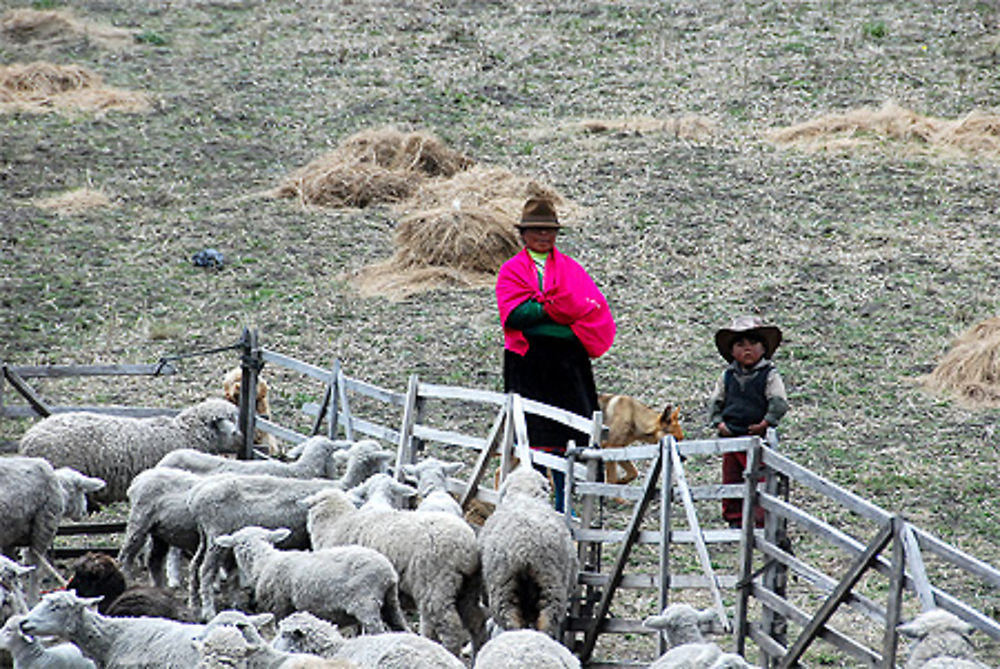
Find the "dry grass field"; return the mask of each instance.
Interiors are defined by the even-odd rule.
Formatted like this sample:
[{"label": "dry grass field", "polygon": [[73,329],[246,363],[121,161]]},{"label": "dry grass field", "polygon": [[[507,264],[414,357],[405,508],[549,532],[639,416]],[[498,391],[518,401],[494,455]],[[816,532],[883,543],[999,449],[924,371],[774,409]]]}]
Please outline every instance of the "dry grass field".
[{"label": "dry grass field", "polygon": [[[946,357],[957,337],[1000,311],[1000,4],[992,0],[864,2],[857,0],[707,0],[592,2],[497,0],[308,2],[229,0],[0,2],[0,360],[14,365],[140,363],[235,343],[244,327],[258,328],[265,347],[324,367],[339,359],[348,374],[402,392],[411,373],[429,382],[499,390],[502,340],[488,274],[462,260],[482,245],[459,234],[469,220],[479,226],[476,238],[505,248],[492,223],[510,220],[528,183],[560,195],[569,227],[558,243],[590,271],[608,298],[620,329],[613,349],[594,364],[600,391],[632,393],[651,405],[678,404],[688,437],[707,437],[705,403],[723,362],[713,348],[712,333],[737,313],[758,313],[786,333],[775,359],[789,387],[791,410],[781,428],[782,449],[791,459],[993,565],[1000,567],[999,412],[989,392],[1000,378],[988,355],[978,404],[926,389],[920,381]],[[389,129],[435,140],[485,174],[450,189],[438,163],[354,163],[318,205],[287,181],[358,134]],[[38,391],[54,403],[180,406],[218,391],[235,354],[183,358],[178,375],[155,380],[45,381]],[[297,410],[319,392],[296,375],[268,369],[276,420],[300,428],[309,423]],[[400,243],[448,229],[449,245],[431,267]],[[1000,591],[970,584],[960,593],[989,615],[1000,619]],[[400,256],[411,263],[395,282],[365,283],[375,269]],[[852,666],[822,644],[806,658],[812,666]],[[222,268],[196,267],[191,256],[208,247],[225,254]],[[648,649],[625,641],[601,652],[649,660]],[[29,422],[0,422],[0,440],[12,445]],[[974,638],[985,658],[1000,665],[1000,649],[981,634]],[[798,554],[832,568],[843,559],[804,547]],[[639,598],[615,615],[652,614],[655,603]],[[717,467],[692,465],[691,478],[713,481]]]}]

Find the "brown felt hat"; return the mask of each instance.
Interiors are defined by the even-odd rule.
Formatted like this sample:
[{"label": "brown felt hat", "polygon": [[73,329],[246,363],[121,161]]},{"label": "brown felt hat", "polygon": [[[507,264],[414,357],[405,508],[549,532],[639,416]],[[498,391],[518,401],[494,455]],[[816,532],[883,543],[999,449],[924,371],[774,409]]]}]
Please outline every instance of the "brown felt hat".
[{"label": "brown felt hat", "polygon": [[520,222],[515,226],[520,229],[527,228],[561,228],[554,205],[550,199],[539,197],[534,197],[527,200],[523,209]]},{"label": "brown felt hat", "polygon": [[778,327],[771,325],[765,325],[762,319],[756,316],[737,316],[728,327],[720,329],[715,333],[715,341],[717,349],[722,356],[729,362],[733,361],[732,348],[733,344],[741,337],[748,336],[758,338],[763,342],[765,350],[764,357],[769,359],[782,341],[782,333]]}]

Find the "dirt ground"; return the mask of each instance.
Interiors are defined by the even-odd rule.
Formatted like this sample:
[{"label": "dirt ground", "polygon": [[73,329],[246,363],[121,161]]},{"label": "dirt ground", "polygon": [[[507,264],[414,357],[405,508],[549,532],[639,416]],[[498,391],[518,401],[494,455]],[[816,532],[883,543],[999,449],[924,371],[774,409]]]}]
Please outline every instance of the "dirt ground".
[{"label": "dirt ground", "polygon": [[[857,127],[806,146],[776,143],[771,132],[804,122],[892,102],[924,118],[951,121],[1000,112],[1000,4],[982,1],[865,3],[858,0],[618,2],[262,2],[255,0],[83,0],[72,5],[82,27],[33,36],[3,30],[4,11],[65,8],[47,0],[28,4],[0,0],[0,65],[41,61],[87,67],[113,89],[149,96],[147,111],[77,110],[49,101],[27,110],[0,100],[0,358],[13,365],[139,363],[235,343],[245,326],[258,329],[265,347],[327,368],[337,358],[349,375],[402,392],[411,373],[428,382],[499,390],[502,341],[492,291],[484,285],[445,285],[400,299],[361,296],[354,280],[365,267],[391,257],[400,211],[387,203],[358,208],[313,207],[261,195],[356,132],[385,126],[432,133],[482,166],[502,168],[554,188],[572,205],[559,246],[586,266],[608,298],[619,328],[614,347],[594,364],[599,390],[633,394],[651,405],[679,404],[688,437],[707,437],[705,403],[722,365],[711,336],[737,313],[758,313],[786,334],[775,358],[789,389],[791,410],[781,427],[781,448],[790,458],[995,566],[1000,565],[1000,521],[994,473],[1000,465],[996,408],[968,406],[919,386],[961,332],[999,312],[998,131],[987,126],[973,143],[947,143],[916,128]],[[183,358],[178,375],[155,380],[40,381],[42,396],[57,403],[179,406],[219,391],[222,374],[238,359],[233,353]],[[272,408],[282,424],[308,425],[297,409],[319,393],[299,375],[272,371]],[[962,584],[959,594],[996,620],[1000,615],[997,586]],[[45,201],[79,189],[100,194],[78,209]],[[655,602],[641,597],[613,611],[622,618],[653,614]],[[648,662],[650,652],[626,638],[607,653]],[[210,247],[226,256],[222,268],[196,267],[191,256]],[[828,646],[808,657],[812,665],[852,666]],[[13,444],[28,421],[0,422],[0,440]],[[973,636],[983,657],[1000,664],[997,642]],[[714,479],[714,464],[693,465],[693,478]],[[821,551],[809,557],[822,564],[841,559]]]}]

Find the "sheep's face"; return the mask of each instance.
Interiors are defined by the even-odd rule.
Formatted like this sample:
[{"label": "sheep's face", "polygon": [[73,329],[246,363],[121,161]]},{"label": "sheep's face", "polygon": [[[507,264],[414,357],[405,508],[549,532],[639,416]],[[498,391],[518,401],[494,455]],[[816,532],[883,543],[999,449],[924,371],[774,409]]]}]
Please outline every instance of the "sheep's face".
[{"label": "sheep's face", "polygon": [[67,467],[62,467],[56,470],[56,476],[59,481],[63,496],[63,515],[73,520],[80,520],[87,514],[87,494],[95,492],[105,487],[105,482],[101,479],[86,476],[75,470]]},{"label": "sheep's face", "polygon": [[68,630],[72,629],[83,615],[86,609],[97,605],[102,597],[86,598],[78,597],[74,591],[57,591],[46,594],[43,598],[24,618],[20,625],[20,630],[25,634],[33,636],[44,635],[65,635]]},{"label": "sheep's face", "polygon": [[9,618],[0,630],[0,648],[4,648],[12,651],[20,637],[24,638],[21,633],[20,628],[20,624],[24,617],[20,615],[16,615]]}]

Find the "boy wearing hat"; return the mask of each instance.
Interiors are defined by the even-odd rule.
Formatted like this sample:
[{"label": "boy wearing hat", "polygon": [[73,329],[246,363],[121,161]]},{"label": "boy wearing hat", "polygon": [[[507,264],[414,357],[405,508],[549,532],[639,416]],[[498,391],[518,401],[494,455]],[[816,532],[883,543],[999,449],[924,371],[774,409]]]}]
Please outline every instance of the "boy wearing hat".
[{"label": "boy wearing hat", "polygon": [[[729,327],[718,330],[715,335],[716,350],[730,363],[718,380],[710,400],[710,424],[720,437],[753,435],[764,437],[768,427],[775,427],[788,410],[787,398],[783,381],[774,364],[770,359],[782,338],[780,328],[766,324],[757,316],[738,316]],[[724,453],[722,479],[723,484],[741,483],[746,465],[746,453]],[[742,520],[742,502],[737,499],[723,499],[723,517],[731,527],[740,527]],[[764,511],[758,507],[755,511],[755,525],[762,526]]]}]

